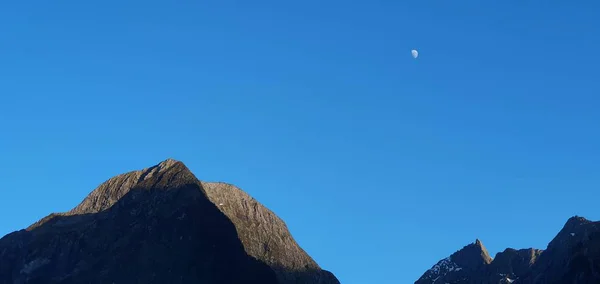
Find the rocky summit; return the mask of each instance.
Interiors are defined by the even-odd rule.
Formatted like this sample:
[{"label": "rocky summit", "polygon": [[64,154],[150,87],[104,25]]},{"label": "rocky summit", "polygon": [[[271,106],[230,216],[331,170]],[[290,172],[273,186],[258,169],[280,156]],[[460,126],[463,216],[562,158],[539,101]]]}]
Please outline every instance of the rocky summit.
[{"label": "rocky summit", "polygon": [[414,284],[485,284],[492,283],[535,284],[585,284],[600,283],[600,222],[593,222],[578,216],[569,219],[562,229],[548,245],[545,250],[533,249],[533,248],[517,250],[509,248],[499,253],[492,259],[479,239],[448,257],[440,261],[422,275]]},{"label": "rocky summit", "polygon": [[281,219],[250,196],[235,186],[223,183],[200,182],[183,163],[169,159],[155,166],[139,171],[134,171],[111,178],[89,194],[80,204],[68,212],[51,214],[25,229],[7,235],[0,240],[0,284],[33,283],[186,283],[279,284],[306,283],[333,284],[339,282],[333,274],[323,269],[298,245]]}]

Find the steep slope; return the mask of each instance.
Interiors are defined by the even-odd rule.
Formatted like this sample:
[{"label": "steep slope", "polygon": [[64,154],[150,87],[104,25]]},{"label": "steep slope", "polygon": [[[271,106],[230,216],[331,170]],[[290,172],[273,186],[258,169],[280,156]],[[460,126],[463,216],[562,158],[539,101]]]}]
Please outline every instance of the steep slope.
[{"label": "steep slope", "polygon": [[202,185],[211,201],[233,222],[248,254],[263,261],[273,268],[277,274],[279,280],[283,283],[336,283],[336,279],[330,272],[322,270],[317,264],[296,242],[290,233],[285,223],[277,216],[249,195],[233,185],[222,183],[207,183],[203,182]]},{"label": "steep slope", "polygon": [[595,232],[590,234],[587,240],[577,243],[573,248],[570,253],[569,261],[567,265],[564,269],[564,273],[556,283],[600,283],[600,232]]},{"label": "steep slope", "polygon": [[525,284],[553,284],[570,283],[577,284],[600,283],[600,223],[587,220],[581,217],[576,216],[569,219],[563,228],[549,244],[546,250],[529,249],[515,250],[510,248],[497,254],[495,258],[477,269],[465,270],[459,265],[447,265],[449,259],[456,263],[454,255],[447,259],[441,261],[448,269],[436,269],[440,262],[414,283],[420,284],[447,283],[502,283]]},{"label": "steep slope", "polygon": [[[235,219],[228,215],[211,201],[204,186],[210,187],[210,195],[230,198],[222,201],[231,204],[250,204],[253,199],[239,191],[236,195],[220,194],[219,187],[201,183],[182,163],[174,160],[167,160],[154,167],[117,176],[106,181],[86,197],[81,204],[67,212],[49,215],[28,228],[8,235],[0,240],[0,283],[285,283],[339,283],[334,276],[321,270],[308,255],[297,246],[282,222],[271,212],[254,201],[255,211],[236,211]],[[248,232],[253,231],[252,226],[262,227],[262,231],[257,238]],[[262,247],[269,248],[269,253],[259,254],[255,249]]]},{"label": "steep slope", "polygon": [[[570,277],[566,274],[586,276],[574,282],[567,283],[600,283],[600,277],[598,273],[600,270],[591,268],[599,263],[593,260],[597,260],[600,256],[595,249],[600,231],[599,223],[590,221],[582,217],[574,216],[568,220],[562,229],[548,245],[547,249],[542,253],[530,272],[518,283],[563,283],[563,278]],[[583,267],[577,262],[590,262],[590,267]],[[589,268],[593,273],[583,273]]]}]

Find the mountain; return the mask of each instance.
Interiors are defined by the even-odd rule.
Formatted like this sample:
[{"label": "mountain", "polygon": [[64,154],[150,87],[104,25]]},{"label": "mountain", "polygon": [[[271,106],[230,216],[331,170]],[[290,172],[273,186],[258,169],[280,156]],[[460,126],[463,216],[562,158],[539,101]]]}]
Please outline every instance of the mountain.
[{"label": "mountain", "polygon": [[460,284],[506,283],[521,284],[585,284],[600,283],[600,222],[593,222],[577,215],[568,220],[561,231],[554,237],[545,250],[533,249],[533,248],[517,250],[509,248],[497,254],[493,259],[489,257],[483,244],[478,240],[453,254],[449,257],[440,261],[418,279],[414,284],[443,284],[447,283]]},{"label": "mountain", "polygon": [[0,284],[26,283],[189,283],[224,284],[228,283],[295,284],[306,283],[333,284],[340,283],[333,274],[321,268],[294,240],[284,222],[272,212],[237,187],[223,183],[210,183],[199,181],[182,162],[170,159],[149,168],[120,175],[110,179],[91,192],[80,204],[68,212],[51,214],[25,229],[7,235],[0,240]]}]

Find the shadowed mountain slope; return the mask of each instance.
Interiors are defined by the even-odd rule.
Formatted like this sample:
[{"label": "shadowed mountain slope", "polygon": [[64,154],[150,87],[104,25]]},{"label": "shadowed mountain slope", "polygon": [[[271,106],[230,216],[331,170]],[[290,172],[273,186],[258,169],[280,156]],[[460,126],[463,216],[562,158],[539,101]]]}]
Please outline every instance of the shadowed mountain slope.
[{"label": "shadowed mountain slope", "polygon": [[340,283],[332,274],[323,270],[295,243],[283,221],[242,191],[230,185],[200,182],[183,163],[170,159],[150,168],[120,175],[110,179],[93,191],[77,206],[68,212],[52,214],[35,223],[25,230],[12,233],[0,239],[0,283],[266,283]]}]

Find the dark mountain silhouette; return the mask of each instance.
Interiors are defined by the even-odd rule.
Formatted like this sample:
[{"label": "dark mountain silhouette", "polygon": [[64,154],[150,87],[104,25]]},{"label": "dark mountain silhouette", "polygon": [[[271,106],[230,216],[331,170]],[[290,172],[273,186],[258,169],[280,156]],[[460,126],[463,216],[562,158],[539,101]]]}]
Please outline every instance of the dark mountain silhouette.
[{"label": "dark mountain silhouette", "polygon": [[162,283],[259,283],[263,284],[312,283],[326,284],[339,282],[333,274],[320,268],[296,243],[282,220],[247,194],[234,186],[222,183],[205,183],[198,180],[182,162],[167,160],[153,167],[120,175],[110,179],[93,191],[77,206],[68,212],[49,215],[26,229],[8,234],[0,240],[0,283]]},{"label": "dark mountain silhouette", "polygon": [[578,216],[569,219],[562,229],[548,245],[547,250],[529,249],[516,250],[510,248],[498,253],[494,259],[490,258],[479,240],[439,262],[431,269],[426,272],[414,283],[419,284],[443,284],[447,283],[460,284],[508,283],[519,284],[585,284],[600,283],[600,222],[593,222]]}]

